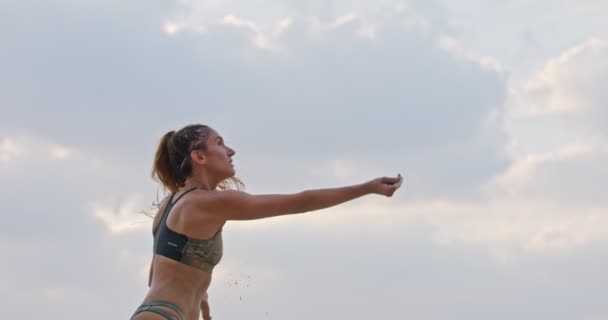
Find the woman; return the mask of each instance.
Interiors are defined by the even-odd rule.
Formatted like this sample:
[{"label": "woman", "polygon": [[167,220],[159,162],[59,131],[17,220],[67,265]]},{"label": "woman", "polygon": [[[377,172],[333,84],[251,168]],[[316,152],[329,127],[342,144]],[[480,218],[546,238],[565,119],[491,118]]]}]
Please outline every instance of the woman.
[{"label": "woman", "polygon": [[[271,195],[251,195],[241,191],[242,184],[234,177],[235,171],[232,161],[235,151],[224,144],[223,138],[213,129],[204,125],[189,125],[176,132],[172,131],[163,136],[156,152],[153,175],[172,194],[161,202],[153,223],[154,255],[150,270],[149,291],[143,302],[133,315],[132,320],[198,320],[201,312],[204,320],[211,320],[207,293],[212,277],[213,268],[218,264],[222,256],[222,228],[228,220],[251,220],[312,211],[334,206],[368,194],[379,194],[391,197],[401,183],[401,177],[391,178],[383,177],[361,184],[338,188],[303,191],[295,194]],[[230,190],[232,185],[240,190]]]}]

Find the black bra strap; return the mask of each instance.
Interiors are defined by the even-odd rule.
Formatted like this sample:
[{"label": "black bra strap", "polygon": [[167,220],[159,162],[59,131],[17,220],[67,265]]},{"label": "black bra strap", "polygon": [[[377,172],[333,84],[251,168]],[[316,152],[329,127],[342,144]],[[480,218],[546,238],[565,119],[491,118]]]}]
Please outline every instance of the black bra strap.
[{"label": "black bra strap", "polygon": [[[199,189],[199,187],[195,187],[188,190],[183,193],[174,201],[173,200],[175,193],[174,193],[170,196],[169,200],[166,205],[162,214],[160,223],[156,230],[157,232],[159,228],[161,225],[166,224],[166,220],[168,216],[168,214],[174,205],[185,195],[190,192],[194,190]],[[156,232],[154,232],[154,237],[156,234]]]},{"label": "black bra strap", "polygon": [[194,187],[184,192],[174,201],[173,200],[175,194],[172,195],[167,204],[165,210],[161,219],[161,223],[166,224],[166,221],[168,217],[168,215],[170,211],[177,202],[184,196],[188,193],[194,190],[199,189],[198,187]]},{"label": "black bra strap", "polygon": [[199,187],[194,187],[184,192],[173,202],[172,201],[173,195],[172,197],[169,202],[169,203],[171,206],[171,207],[175,205],[180,199],[188,193],[194,190],[199,189]]}]

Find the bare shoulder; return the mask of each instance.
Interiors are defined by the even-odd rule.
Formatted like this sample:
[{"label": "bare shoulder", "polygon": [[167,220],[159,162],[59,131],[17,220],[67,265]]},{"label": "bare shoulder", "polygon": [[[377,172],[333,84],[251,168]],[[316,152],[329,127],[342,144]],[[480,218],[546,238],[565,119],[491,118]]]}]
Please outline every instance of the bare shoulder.
[{"label": "bare shoulder", "polygon": [[237,203],[245,201],[249,195],[243,191],[226,190],[224,191],[213,191],[197,192],[195,197],[193,203],[197,208],[198,211],[203,212],[216,213],[232,207]]},{"label": "bare shoulder", "polygon": [[223,191],[211,191],[201,192],[197,193],[198,200],[198,204],[204,207],[214,206],[218,204],[224,204],[237,201],[241,201],[245,199],[250,195],[242,191],[230,190]]},{"label": "bare shoulder", "polygon": [[189,237],[199,239],[207,239],[215,235],[220,228],[222,228],[227,221],[226,216],[222,211],[220,203],[226,203],[226,197],[230,191],[213,191],[197,190],[190,193],[176,204],[172,211],[174,211],[168,218],[167,222],[170,228]]}]

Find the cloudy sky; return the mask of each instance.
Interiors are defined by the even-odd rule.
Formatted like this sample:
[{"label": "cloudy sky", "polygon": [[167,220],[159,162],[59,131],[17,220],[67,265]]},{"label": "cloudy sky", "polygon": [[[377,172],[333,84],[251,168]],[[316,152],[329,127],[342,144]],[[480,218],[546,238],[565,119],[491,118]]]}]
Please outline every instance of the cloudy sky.
[{"label": "cloudy sky", "polygon": [[225,257],[216,271],[209,295],[214,319],[354,319],[548,319],[607,320],[608,262],[608,90],[608,2],[602,0],[558,1],[540,0],[410,0],[303,1],[253,0],[99,1],[47,0],[1,0],[0,5],[0,111],[0,201],[3,207],[0,228],[0,317],[22,319],[127,319],[147,292],[147,271],[151,256],[150,219],[143,214],[164,192],[149,176],[156,143],[165,132],[192,123],[210,124],[235,148],[237,173],[251,193],[284,193],[363,182],[378,176],[404,174],[406,184],[392,199],[372,195],[335,208],[307,214],[225,225]]}]

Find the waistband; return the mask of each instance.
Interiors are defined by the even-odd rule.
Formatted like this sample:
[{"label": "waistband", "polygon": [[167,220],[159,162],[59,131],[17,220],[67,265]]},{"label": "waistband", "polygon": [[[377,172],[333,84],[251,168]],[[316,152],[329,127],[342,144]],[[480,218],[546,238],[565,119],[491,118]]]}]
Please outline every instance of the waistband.
[{"label": "waistband", "polygon": [[[185,318],[183,312],[180,307],[173,303],[167,301],[163,301],[159,300],[160,301],[150,301],[142,303],[137,309],[131,318],[138,314],[142,312],[150,312],[155,313],[162,316],[168,320],[184,320]],[[178,319],[174,316],[165,310],[158,307],[164,307],[170,309],[178,314],[180,318]]]}]

